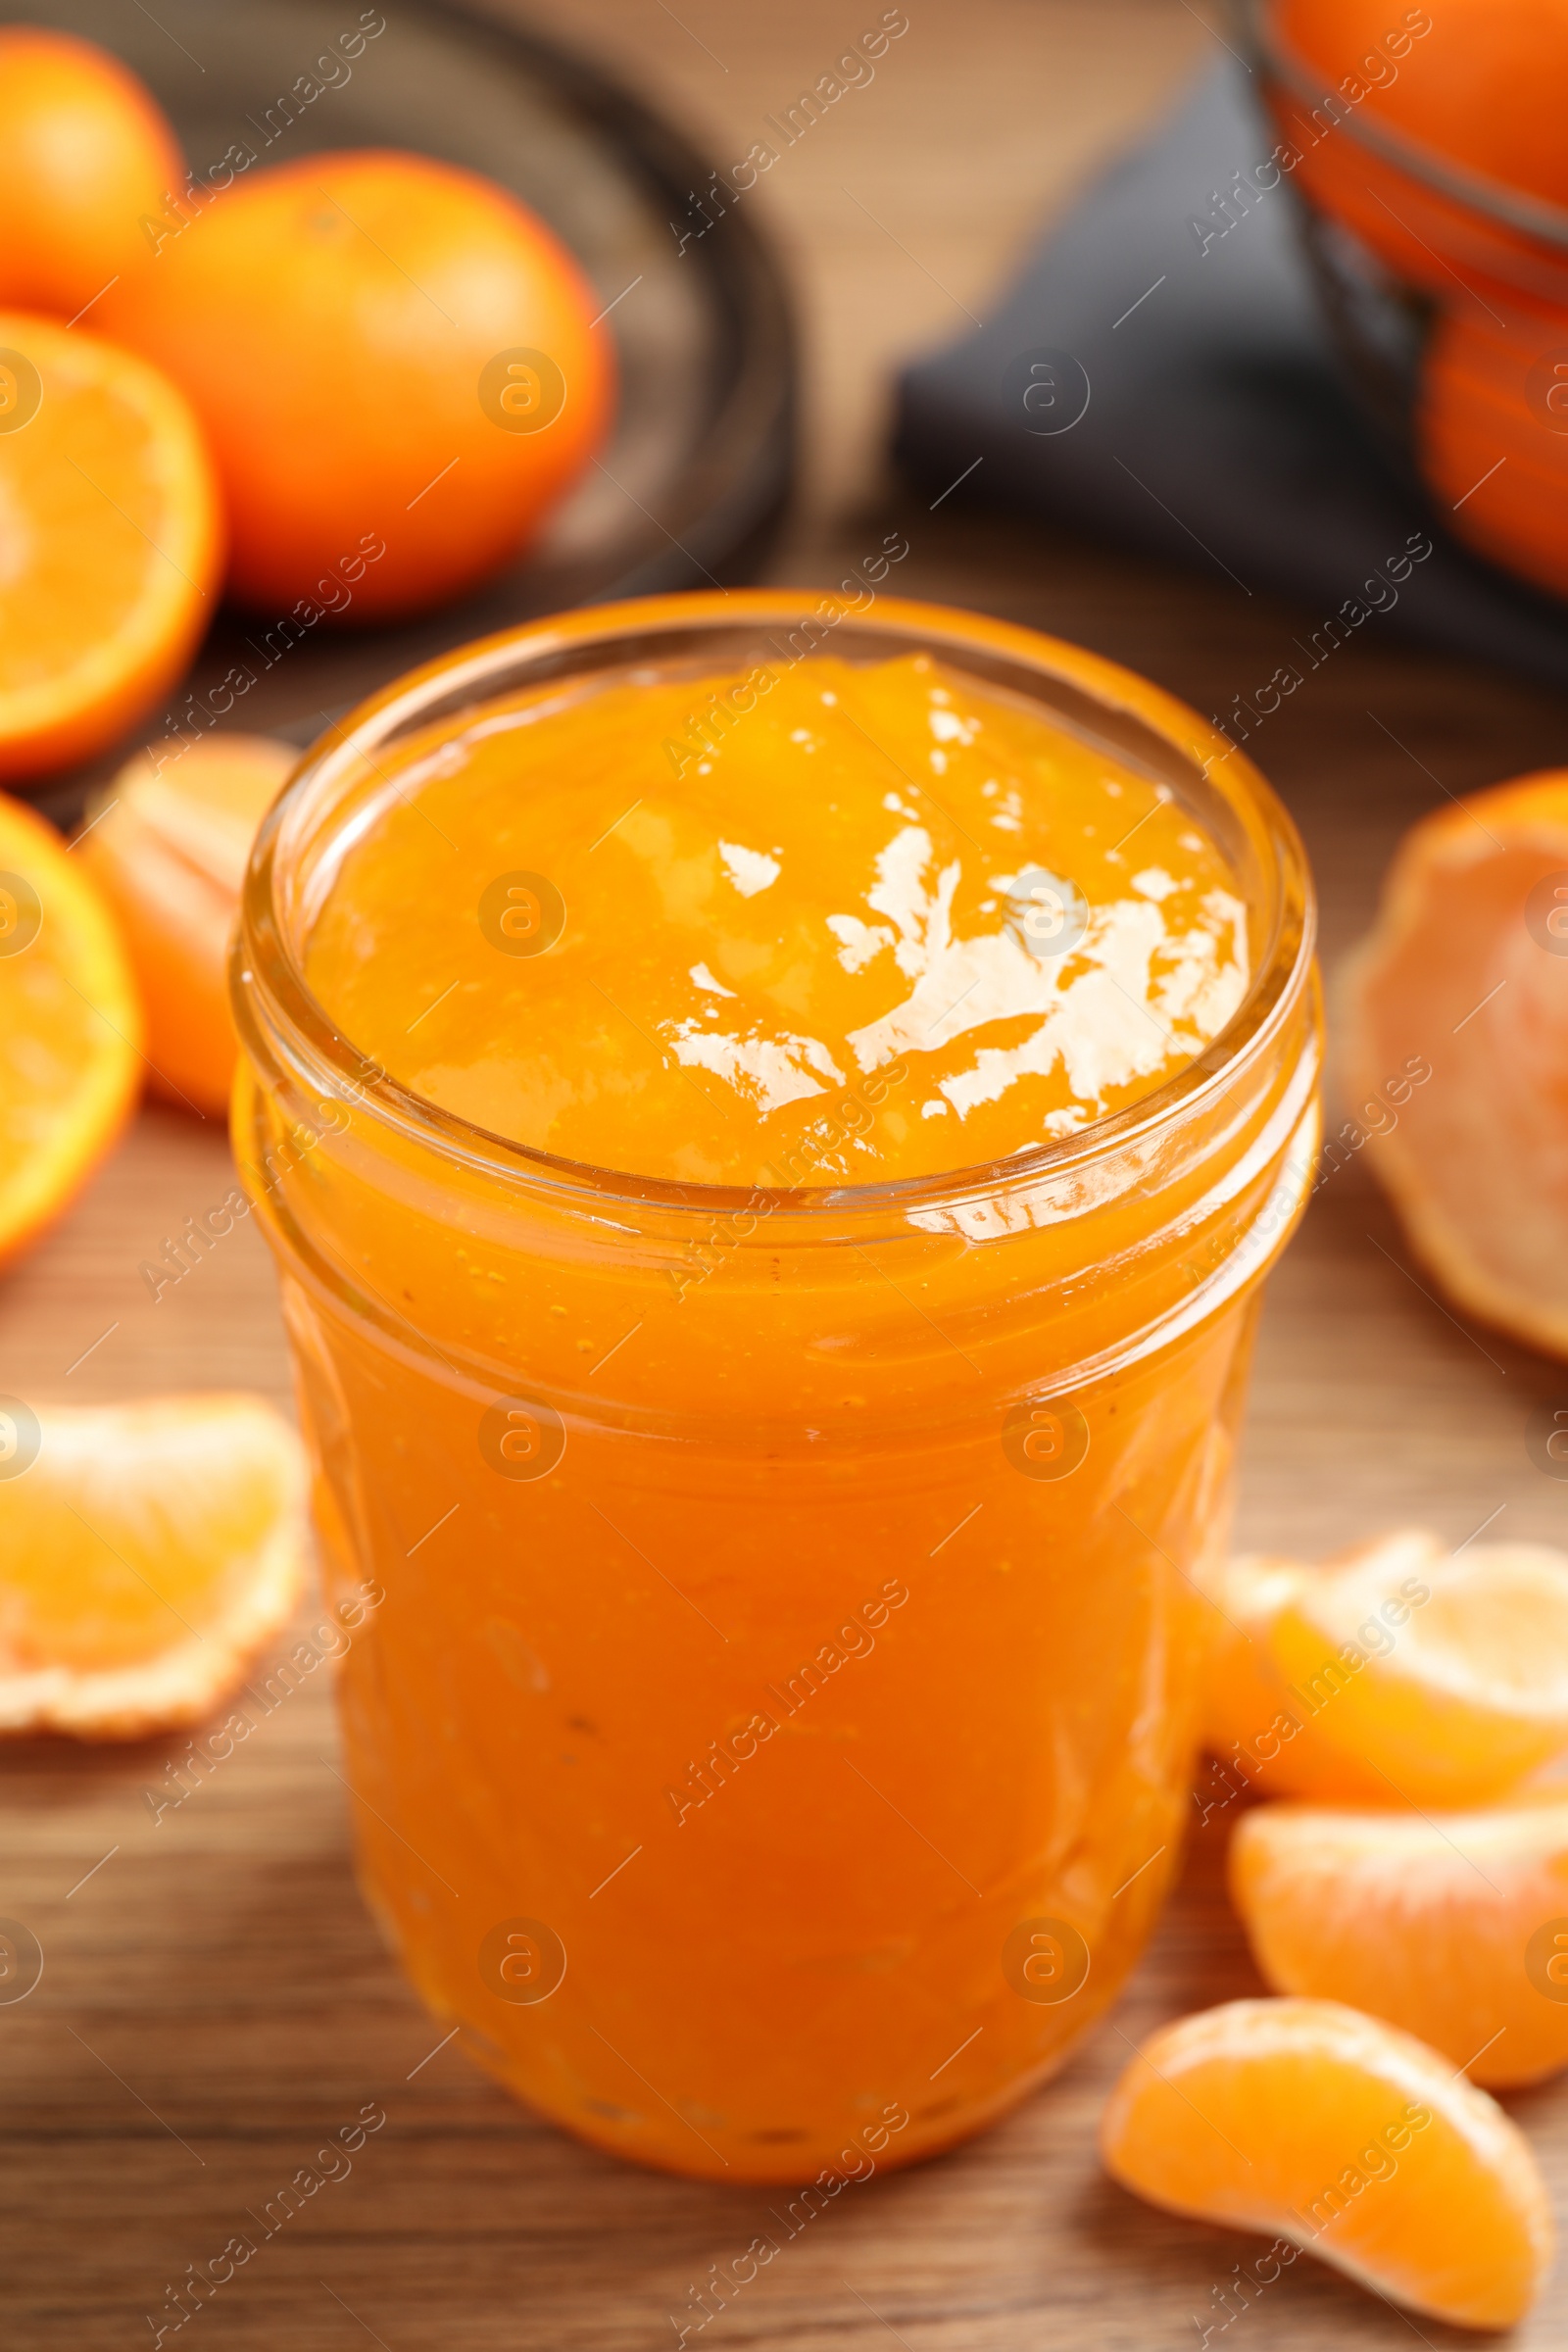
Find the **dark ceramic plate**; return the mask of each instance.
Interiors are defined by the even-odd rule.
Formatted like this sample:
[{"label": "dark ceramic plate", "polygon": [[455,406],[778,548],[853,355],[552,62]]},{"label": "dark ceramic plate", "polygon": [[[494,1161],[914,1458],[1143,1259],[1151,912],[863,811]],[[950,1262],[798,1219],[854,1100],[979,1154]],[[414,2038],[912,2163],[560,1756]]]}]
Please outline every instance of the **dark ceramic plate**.
[{"label": "dark ceramic plate", "polygon": [[[754,577],[784,509],[792,477],[795,361],[788,302],[776,261],[742,207],[680,248],[677,232],[703,224],[692,199],[710,175],[698,147],[588,63],[476,10],[404,0],[362,11],[357,0],[35,0],[27,7],[0,6],[0,20],[37,22],[93,38],[124,58],[158,94],[200,175],[241,140],[265,163],[322,149],[369,145],[409,147],[488,173],[534,208],[575,252],[611,313],[621,373],[621,409],[612,445],[528,557],[472,598],[392,630],[319,630],[261,678],[229,721],[309,738],[322,715],[462,640],[577,603]],[[168,733],[188,690],[198,696],[239,657],[244,615],[221,616],[183,687],[137,731],[136,742]],[[66,817],[112,760],[38,795],[49,811]],[[352,61],[342,52],[380,22]],[[315,64],[335,55],[331,87]]]}]

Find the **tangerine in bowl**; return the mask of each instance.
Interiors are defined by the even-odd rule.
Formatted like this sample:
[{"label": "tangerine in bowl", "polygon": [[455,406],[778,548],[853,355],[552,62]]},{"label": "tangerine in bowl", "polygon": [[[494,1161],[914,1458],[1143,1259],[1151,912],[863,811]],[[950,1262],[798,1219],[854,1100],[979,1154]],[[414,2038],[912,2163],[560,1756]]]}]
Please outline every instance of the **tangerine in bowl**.
[{"label": "tangerine in bowl", "polygon": [[1552,595],[1568,593],[1568,156],[1558,130],[1568,99],[1568,13],[1552,0],[1452,0],[1440,11],[1384,8],[1381,0],[1254,0],[1251,21],[1255,79],[1279,141],[1271,162],[1301,201],[1307,250],[1330,318],[1374,419],[1423,478],[1445,525],[1481,557]]}]

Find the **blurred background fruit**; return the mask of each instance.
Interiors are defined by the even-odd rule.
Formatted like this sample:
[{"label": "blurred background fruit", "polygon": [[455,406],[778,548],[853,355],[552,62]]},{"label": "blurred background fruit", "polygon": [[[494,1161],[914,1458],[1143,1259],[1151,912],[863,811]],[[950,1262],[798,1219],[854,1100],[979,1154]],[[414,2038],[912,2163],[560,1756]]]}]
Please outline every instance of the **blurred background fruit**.
[{"label": "blurred background fruit", "polygon": [[493,183],[424,157],[375,151],[320,155],[245,176],[122,278],[100,306],[111,330],[160,364],[186,390],[205,425],[223,484],[230,531],[229,592],[249,606],[285,613],[300,598],[365,621],[422,610],[471,586],[520,552],[604,441],[612,417],[614,378],[612,340],[592,325],[600,305],[572,258],[538,219]]},{"label": "blurred background fruit", "polygon": [[51,826],[25,808],[0,795],[0,1265],[12,1257],[64,1209],[117,1139],[140,1088],[142,1018],[136,987],[114,920],[92,879],[80,870]]},{"label": "blurred background fruit", "polygon": [[17,24],[0,30],[0,306],[39,310],[71,319],[101,295],[117,274],[134,267],[146,249],[139,220],[163,213],[167,194],[184,183],[184,163],[172,129],[141,81],[109,51],[67,33]]},{"label": "blurred background fruit", "polygon": [[1444,304],[1467,291],[1508,291],[1547,300],[1568,297],[1568,254],[1554,252],[1568,196],[1568,169],[1553,125],[1568,86],[1568,25],[1555,0],[1464,0],[1456,7],[1385,9],[1374,0],[1269,0],[1263,10],[1266,102],[1298,161],[1291,167],[1296,187],[1348,228],[1407,283]]},{"label": "blurred background fruit", "polygon": [[1551,770],[1475,794],[1427,815],[1405,836],[1386,876],[1377,923],[1359,955],[1346,1004],[1346,1071],[1354,1094],[1397,1064],[1389,1054],[1417,1055],[1429,1062],[1432,1081],[1416,1088],[1378,1150],[1374,1164],[1401,1215],[1411,1246],[1447,1295],[1468,1311],[1547,1352],[1568,1356],[1568,770]]},{"label": "blurred background fruit", "polygon": [[300,1593],[306,1550],[304,1456],[299,1437],[273,1408],[250,1395],[215,1393],[98,1407],[43,1406],[20,1435],[34,1454],[26,1473],[0,1483],[0,1735],[63,1732],[88,1740],[128,1740],[204,1718],[239,1680],[253,1651],[286,1625]]},{"label": "blurred background fruit", "polygon": [[1568,592],[1568,314],[1495,313],[1463,303],[1436,317],[1423,357],[1415,423],[1415,449],[1426,483],[1448,512],[1449,526],[1482,555],[1559,596]]},{"label": "blurred background fruit", "polygon": [[220,587],[222,539],[218,486],[201,431],[184,397],[154,367],[80,327],[70,329],[32,313],[0,313],[0,778],[36,777],[85,760],[120,739],[175,681],[216,610]]},{"label": "blurred background fruit", "polygon": [[[15,23],[0,30],[0,175],[14,158],[0,282],[58,319],[188,369],[223,495],[236,508],[235,561],[214,630],[188,653],[187,696],[153,679],[118,728],[0,746],[0,776],[39,793],[67,826],[139,732],[188,741],[187,710],[232,675],[224,700],[264,680],[265,724],[314,717],[442,648],[442,603],[469,595],[466,634],[595,597],[750,576],[781,518],[793,462],[794,359],[786,294],[755,206],[730,213],[722,239],[707,238],[690,193],[708,174],[705,148],[592,64],[527,32],[409,0],[393,41],[378,11],[336,29],[311,74],[301,75],[296,0],[263,0],[211,51],[144,13],[62,0],[49,30]],[[0,453],[24,426],[32,362],[0,362]],[[0,584],[38,533],[14,534],[0,477]],[[78,277],[61,276],[55,245],[69,228],[84,256]],[[403,624],[396,645],[365,634],[363,621]],[[216,272],[215,310],[193,319],[186,296],[203,303]]]},{"label": "blurred background fruit", "polygon": [[1562,137],[1561,97],[1568,84],[1568,16],[1558,0],[1442,0],[1442,6],[1396,6],[1388,0],[1275,0],[1269,27],[1281,50],[1329,90],[1350,79],[1362,94],[1342,93],[1365,122],[1496,184],[1568,205],[1568,147]]},{"label": "blurred background fruit", "polygon": [[162,767],[140,753],[122,769],[94,808],[77,846],[78,860],[94,875],[114,908],[138,981],[146,1016],[146,1049],[151,1091],[220,1117],[226,1113],[237,1049],[229,1006],[227,961],[246,863],[259,823],[299,757],[296,748],[270,738],[229,731],[199,740]]},{"label": "blurred background fruit", "polygon": [[1310,207],[1312,252],[1330,294],[1329,309],[1384,425],[1390,421],[1376,386],[1386,352],[1410,339],[1396,314],[1416,322],[1407,415],[1399,426],[1446,527],[1490,561],[1555,595],[1568,594],[1568,419],[1551,396],[1568,400],[1568,374],[1553,375],[1553,363],[1568,362],[1568,148],[1559,129],[1568,104],[1568,13],[1554,0],[1449,0],[1440,9],[1386,10],[1375,0],[1273,0],[1260,11],[1262,84],[1275,123],[1295,157],[1291,183]]}]

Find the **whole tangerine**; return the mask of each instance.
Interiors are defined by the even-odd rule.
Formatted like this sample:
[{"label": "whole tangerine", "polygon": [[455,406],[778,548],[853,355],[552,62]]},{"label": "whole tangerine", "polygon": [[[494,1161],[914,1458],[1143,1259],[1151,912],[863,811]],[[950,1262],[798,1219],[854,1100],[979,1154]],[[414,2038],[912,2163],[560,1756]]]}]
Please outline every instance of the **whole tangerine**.
[{"label": "whole tangerine", "polygon": [[520,552],[584,469],[609,429],[615,378],[610,333],[594,323],[599,302],[573,258],[549,228],[511,194],[474,173],[411,153],[363,151],[314,156],[235,181],[157,241],[143,269],[106,299],[116,334],[161,364],[191,399],[208,431],[225,495],[231,537],[230,591],[245,605],[284,613],[300,601],[358,619],[382,619],[431,607],[475,584]]},{"label": "whole tangerine", "polygon": [[1438,316],[1424,351],[1414,422],[1419,467],[1450,529],[1489,560],[1560,597],[1568,595],[1568,315],[1530,316],[1459,307]]},{"label": "whole tangerine", "polygon": [[162,212],[166,195],[184,181],[184,164],[172,130],[148,90],[124,64],[87,40],[34,26],[0,27],[0,306],[36,310],[73,319],[134,263],[144,242],[141,219]]},{"label": "whole tangerine", "polygon": [[1504,186],[1560,204],[1568,203],[1568,148],[1560,128],[1568,94],[1568,9],[1561,0],[1442,0],[1442,7],[1391,7],[1390,0],[1275,0],[1268,22],[1286,55],[1317,74],[1354,110],[1446,159]]}]

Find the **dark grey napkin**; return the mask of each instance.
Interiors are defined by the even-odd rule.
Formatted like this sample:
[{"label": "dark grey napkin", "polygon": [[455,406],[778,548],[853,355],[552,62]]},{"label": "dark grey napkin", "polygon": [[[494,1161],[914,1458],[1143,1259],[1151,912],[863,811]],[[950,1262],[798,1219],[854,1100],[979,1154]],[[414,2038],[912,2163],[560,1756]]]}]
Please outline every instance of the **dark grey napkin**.
[{"label": "dark grey napkin", "polygon": [[[899,387],[896,454],[933,500],[971,496],[1066,520],[1141,549],[1194,564],[1242,592],[1270,587],[1307,606],[1311,645],[1331,645],[1363,625],[1396,631],[1568,685],[1568,606],[1519,585],[1469,554],[1452,538],[1412,474],[1365,421],[1320,309],[1289,182],[1256,194],[1274,142],[1241,71],[1225,68],[1195,90],[1149,143],[1102,176],[1045,240],[981,331],[906,370]],[[1279,658],[1304,675],[1311,647],[1287,637]],[[1401,572],[1402,551],[1430,536],[1433,552]],[[1254,187],[1216,207],[1239,171]],[[1339,625],[1315,636],[1317,613]]]}]

